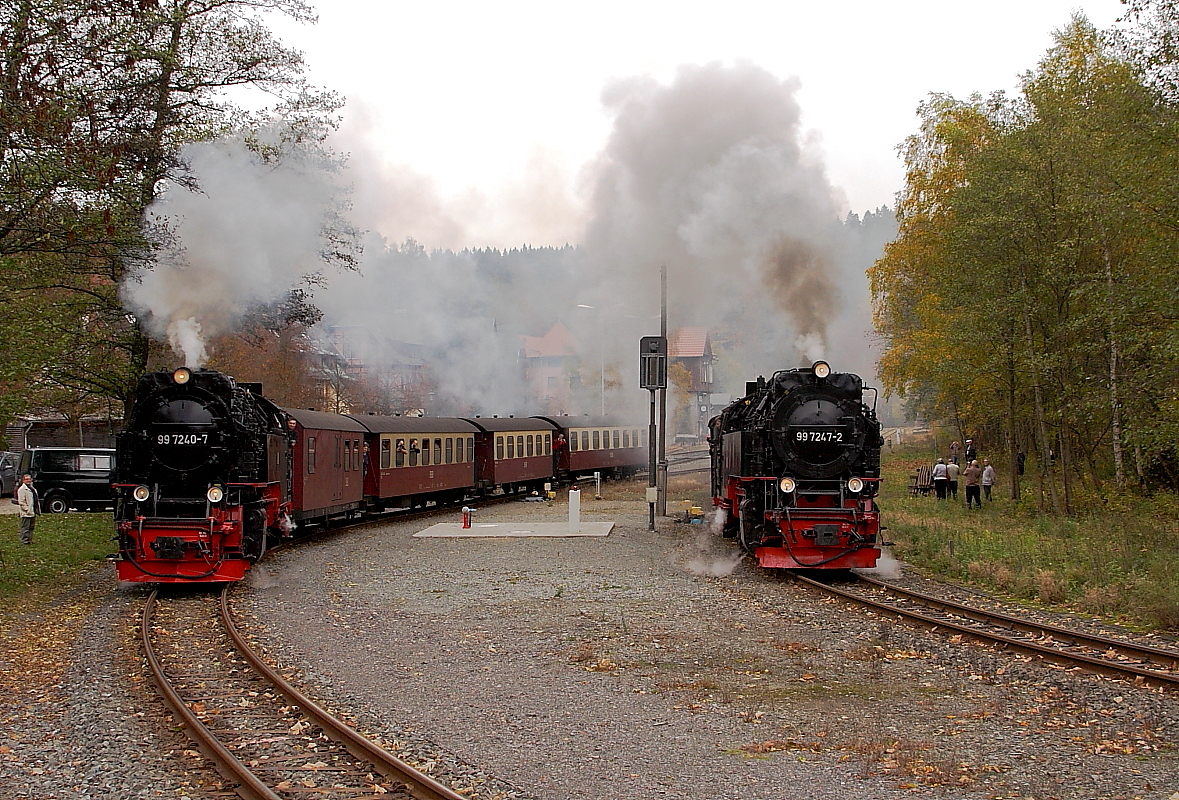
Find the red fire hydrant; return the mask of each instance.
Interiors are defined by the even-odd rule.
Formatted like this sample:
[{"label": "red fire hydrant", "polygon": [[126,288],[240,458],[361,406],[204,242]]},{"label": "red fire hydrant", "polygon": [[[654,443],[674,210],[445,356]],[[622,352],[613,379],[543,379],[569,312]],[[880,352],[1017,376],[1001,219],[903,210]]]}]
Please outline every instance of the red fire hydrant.
[{"label": "red fire hydrant", "polygon": [[462,510],[463,517],[462,518],[462,528],[467,529],[471,527],[472,516],[476,509],[464,506]]}]

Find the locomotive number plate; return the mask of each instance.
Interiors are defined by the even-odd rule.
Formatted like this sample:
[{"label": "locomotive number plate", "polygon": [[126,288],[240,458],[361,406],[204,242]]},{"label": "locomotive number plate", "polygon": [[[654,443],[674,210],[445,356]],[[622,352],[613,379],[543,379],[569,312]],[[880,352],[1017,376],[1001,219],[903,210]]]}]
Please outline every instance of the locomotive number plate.
[{"label": "locomotive number plate", "polygon": [[190,434],[180,433],[174,434],[157,434],[157,445],[203,445],[208,444],[208,433],[199,434],[193,433]]},{"label": "locomotive number plate", "polygon": [[789,436],[790,441],[800,444],[805,443],[843,444],[851,441],[851,436],[844,426],[818,426],[817,427],[793,428]]}]

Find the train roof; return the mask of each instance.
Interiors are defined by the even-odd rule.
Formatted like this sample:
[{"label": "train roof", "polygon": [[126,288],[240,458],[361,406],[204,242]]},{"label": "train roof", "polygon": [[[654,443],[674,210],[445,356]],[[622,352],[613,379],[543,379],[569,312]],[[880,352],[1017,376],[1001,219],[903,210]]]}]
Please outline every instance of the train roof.
[{"label": "train roof", "polygon": [[323,430],[366,432],[366,428],[352,418],[344,415],[300,409],[283,408],[283,410],[305,428]]},{"label": "train roof", "polygon": [[452,432],[465,433],[477,433],[479,428],[466,420],[458,418],[369,415],[347,415],[373,433],[448,433]]},{"label": "train roof", "polygon": [[550,431],[554,429],[554,424],[547,420],[533,417],[495,417],[487,418],[482,417],[478,418],[467,418],[466,421],[476,425],[480,429],[487,432],[517,431],[528,430],[541,430]]},{"label": "train roof", "polygon": [[535,418],[547,420],[560,428],[582,428],[645,427],[647,423],[630,420],[614,415],[556,415],[548,416],[538,414]]}]

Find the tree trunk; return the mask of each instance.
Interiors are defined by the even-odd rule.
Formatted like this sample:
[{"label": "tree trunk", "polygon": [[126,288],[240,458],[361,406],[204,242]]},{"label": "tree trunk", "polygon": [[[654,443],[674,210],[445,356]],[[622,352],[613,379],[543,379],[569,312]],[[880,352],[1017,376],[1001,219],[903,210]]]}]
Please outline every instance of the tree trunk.
[{"label": "tree trunk", "polygon": [[1049,439],[1046,425],[1043,396],[1030,312],[1025,308],[1024,313],[1025,331],[1029,353],[1034,399],[1035,430],[1039,453],[1038,457],[1041,485],[1046,483],[1052,506],[1057,514],[1062,514],[1063,510],[1052,477],[1049,472],[1051,461]]},{"label": "tree trunk", "polygon": [[1060,441],[1063,488],[1064,494],[1064,506],[1065,514],[1069,516],[1073,515],[1072,486],[1072,481],[1069,474],[1073,468],[1069,433],[1067,422],[1062,408],[1059,413],[1060,427]]},{"label": "tree trunk", "polygon": [[1007,353],[1007,368],[1006,405],[1007,428],[1006,445],[1008,470],[1010,474],[1010,488],[1012,501],[1019,501],[1021,494],[1020,480],[1016,452],[1016,378],[1014,354],[1014,331],[1009,329],[1009,335],[1006,343]]},{"label": "tree trunk", "polygon": [[1115,481],[1119,492],[1124,491],[1125,485],[1125,473],[1122,446],[1122,431],[1121,408],[1118,389],[1118,368],[1119,352],[1113,310],[1114,285],[1112,264],[1107,243],[1103,243],[1103,256],[1106,269],[1107,287],[1107,306],[1109,310],[1109,387],[1111,410],[1111,439],[1115,469]]}]

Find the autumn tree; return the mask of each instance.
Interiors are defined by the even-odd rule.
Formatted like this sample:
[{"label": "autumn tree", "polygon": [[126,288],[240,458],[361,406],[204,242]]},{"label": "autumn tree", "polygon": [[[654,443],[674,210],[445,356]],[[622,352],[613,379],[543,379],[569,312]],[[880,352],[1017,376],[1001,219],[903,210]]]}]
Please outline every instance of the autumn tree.
[{"label": "autumn tree", "polygon": [[1175,386],[1174,317],[1166,287],[1175,276],[1176,219],[1169,212],[1173,183],[1179,172],[1175,144],[1176,110],[1145,80],[1143,68],[1122,56],[1084,19],[1076,16],[1035,70],[1024,75],[1018,97],[962,102],[938,95],[922,106],[922,130],[906,142],[907,181],[899,213],[901,234],[871,271],[877,327],[887,341],[881,374],[889,391],[927,396],[927,413],[970,430],[991,430],[1005,441],[1009,460],[1019,443],[1034,451],[1041,497],[1059,512],[1073,511],[1078,480],[1096,490],[1111,472],[1119,486],[1125,483],[1127,449],[1140,473],[1175,462],[1167,386]]},{"label": "autumn tree", "polygon": [[[300,0],[167,0],[94,4],[77,0],[0,0],[3,109],[0,113],[0,138],[6,171],[0,193],[0,298],[15,311],[0,331],[8,351],[2,361],[19,365],[1,378],[9,410],[21,403],[51,402],[62,392],[130,400],[137,376],[149,365],[153,347],[136,319],[125,313],[118,291],[129,271],[152,260],[152,238],[144,228],[145,215],[166,180],[196,188],[181,155],[183,146],[281,118],[296,136],[319,136],[339,103],[334,96],[314,93],[304,80],[302,56],[278,43],[257,18],[260,11],[277,11],[301,21],[314,21],[309,7]],[[228,88],[258,87],[278,99],[271,110],[251,116],[225,99]]]}]

